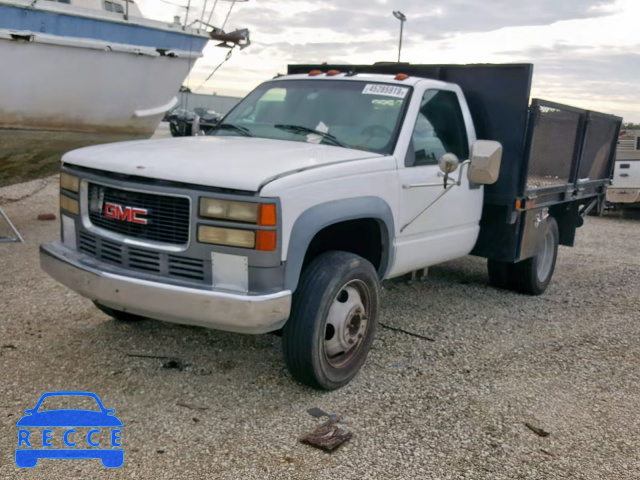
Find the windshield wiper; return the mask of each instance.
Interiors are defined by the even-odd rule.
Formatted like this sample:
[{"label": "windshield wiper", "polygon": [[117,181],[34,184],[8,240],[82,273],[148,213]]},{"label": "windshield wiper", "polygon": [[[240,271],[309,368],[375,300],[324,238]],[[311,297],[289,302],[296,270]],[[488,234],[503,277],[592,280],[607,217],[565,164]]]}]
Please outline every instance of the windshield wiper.
[{"label": "windshield wiper", "polygon": [[254,136],[248,128],[233,124],[227,123],[219,123],[215,128],[214,130],[223,129],[233,130],[242,134],[243,136],[252,137]]},{"label": "windshield wiper", "polygon": [[336,137],[328,133],[302,126],[294,125],[281,124],[277,124],[273,127],[280,129],[296,133],[315,134],[320,136],[334,145],[346,148],[351,148],[338,140]]}]

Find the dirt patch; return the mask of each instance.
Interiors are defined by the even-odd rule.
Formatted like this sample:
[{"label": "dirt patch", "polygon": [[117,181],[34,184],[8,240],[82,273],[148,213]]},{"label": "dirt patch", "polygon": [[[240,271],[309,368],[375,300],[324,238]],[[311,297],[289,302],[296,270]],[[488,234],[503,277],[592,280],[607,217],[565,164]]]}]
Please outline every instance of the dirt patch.
[{"label": "dirt patch", "polygon": [[0,187],[44,177],[57,173],[59,169],[62,155],[69,151],[87,146],[142,138],[129,135],[109,135],[46,131],[10,130],[0,130]]}]

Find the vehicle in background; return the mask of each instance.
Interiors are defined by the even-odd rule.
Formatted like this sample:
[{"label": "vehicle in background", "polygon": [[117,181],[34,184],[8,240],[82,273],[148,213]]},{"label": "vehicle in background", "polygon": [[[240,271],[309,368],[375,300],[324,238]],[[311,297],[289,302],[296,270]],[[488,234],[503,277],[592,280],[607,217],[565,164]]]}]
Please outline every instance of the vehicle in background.
[{"label": "vehicle in background", "polygon": [[170,122],[173,117],[183,114],[184,114],[189,111],[188,110],[178,107],[174,107],[174,108],[170,110],[165,113],[162,119],[162,122]]},{"label": "vehicle in background", "polygon": [[62,241],[41,246],[41,265],[52,277],[95,302],[96,306],[118,320],[131,321],[146,317],[243,333],[281,331],[284,359],[293,377],[312,387],[331,390],[347,384],[362,367],[373,340],[380,310],[380,282],[470,254],[488,258],[489,279],[492,285],[532,295],[543,294],[552,279],[559,245],[572,246],[585,215],[604,198],[613,163],[620,118],[536,99],[529,105],[533,65],[435,65],[377,64],[373,65],[291,65],[288,74],[259,85],[220,122],[210,136],[138,142],[77,150],[64,156],[61,180]]},{"label": "vehicle in background", "polygon": [[199,135],[207,135],[211,133],[222,119],[223,115],[213,111],[200,108],[195,108],[192,110],[188,110],[181,108],[170,111],[165,117],[170,124],[170,132],[173,137],[177,137]]},{"label": "vehicle in background", "polygon": [[609,206],[621,208],[640,205],[640,130],[622,130],[619,136],[612,182],[607,191],[607,202]]}]

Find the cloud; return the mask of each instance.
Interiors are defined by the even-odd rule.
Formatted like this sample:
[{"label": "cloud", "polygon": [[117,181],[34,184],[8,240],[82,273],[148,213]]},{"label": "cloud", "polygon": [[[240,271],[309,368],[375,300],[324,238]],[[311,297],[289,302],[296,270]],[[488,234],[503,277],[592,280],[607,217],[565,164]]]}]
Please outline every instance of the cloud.
[{"label": "cloud", "polygon": [[257,34],[264,30],[282,33],[293,28],[308,28],[329,27],[337,33],[347,33],[353,36],[367,34],[379,34],[386,35],[391,32],[395,35],[398,22],[392,15],[392,9],[400,9],[408,18],[406,29],[414,36],[424,39],[442,38],[460,33],[481,32],[515,26],[548,25],[559,21],[597,17],[610,14],[616,0],[542,0],[518,2],[511,0],[437,0],[426,3],[422,0],[400,0],[393,3],[393,7],[385,2],[367,0],[331,1],[318,1],[308,8],[297,9],[292,13],[290,6],[292,2],[269,2],[280,8],[263,7],[267,2],[256,2],[258,6],[242,8],[235,16],[234,22],[247,24],[253,27]]},{"label": "cloud", "polygon": [[[403,60],[415,63],[482,63],[527,61],[535,64],[534,94],[549,99],[620,114],[640,122],[640,91],[636,81],[640,74],[640,30],[636,25],[640,12],[639,0],[530,0],[522,2],[503,0],[397,0],[391,2],[381,0],[253,0],[235,5],[225,30],[250,27],[253,45],[245,50],[236,52],[203,89],[221,94],[242,94],[278,73],[286,72],[287,63],[369,63],[396,59],[399,23],[392,15],[392,10],[401,10],[407,17],[403,47]],[[192,72],[191,85],[199,85],[223,58],[227,51],[215,48],[212,42],[205,51],[205,56]],[[155,0],[137,0],[145,13],[166,20],[175,14],[184,14],[184,10]],[[226,16],[231,3],[219,0],[212,23],[219,26]],[[191,0],[191,20],[200,17],[204,0]],[[209,9],[216,0],[207,0]],[[188,0],[169,0],[186,4]]]},{"label": "cloud", "polygon": [[[640,44],[625,49],[613,48],[603,48],[593,52],[578,46],[554,49],[536,49],[531,52],[534,56],[531,60],[535,59],[534,86],[533,95],[540,97],[577,106],[622,116],[626,119],[637,121],[640,117],[640,84],[637,80],[640,76],[640,53]],[[523,52],[525,59],[528,52]],[[571,52],[567,56],[564,52]]]}]

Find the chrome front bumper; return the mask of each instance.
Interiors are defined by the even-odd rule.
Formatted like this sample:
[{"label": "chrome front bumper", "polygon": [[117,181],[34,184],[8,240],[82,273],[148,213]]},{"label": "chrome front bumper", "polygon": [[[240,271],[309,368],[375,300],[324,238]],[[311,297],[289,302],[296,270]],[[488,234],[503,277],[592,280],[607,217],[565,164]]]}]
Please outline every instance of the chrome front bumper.
[{"label": "chrome front bumper", "polygon": [[101,271],[99,261],[57,242],[40,246],[41,268],[56,280],[85,297],[114,309],[169,322],[200,326],[233,332],[258,334],[276,330],[282,327],[289,316],[291,304],[291,294],[288,290],[266,295],[251,295],[237,294],[216,290],[197,289],[150,281],[133,277]]}]

